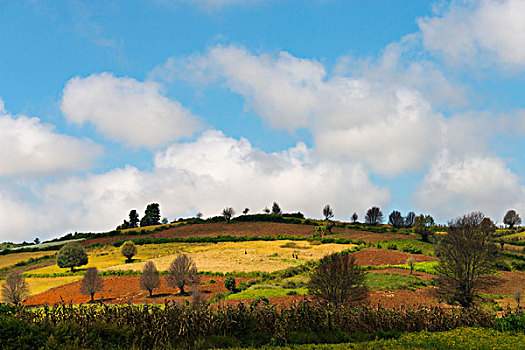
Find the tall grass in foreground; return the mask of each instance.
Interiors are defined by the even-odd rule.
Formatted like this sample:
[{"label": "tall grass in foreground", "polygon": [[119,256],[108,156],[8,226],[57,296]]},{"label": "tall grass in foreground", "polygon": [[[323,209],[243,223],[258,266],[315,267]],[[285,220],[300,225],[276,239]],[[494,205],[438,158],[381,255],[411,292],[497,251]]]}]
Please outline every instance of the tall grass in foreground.
[{"label": "tall grass in foreground", "polygon": [[0,343],[7,348],[24,349],[23,344],[32,344],[32,348],[51,347],[50,341],[65,346],[84,348],[134,348],[141,349],[204,348],[215,347],[275,345],[302,342],[346,342],[363,339],[356,335],[368,334],[383,337],[396,333],[426,331],[431,332],[451,330],[460,327],[496,328],[503,330],[525,330],[525,312],[509,312],[499,320],[494,314],[475,308],[449,310],[437,307],[402,308],[395,310],[365,308],[324,308],[309,302],[302,302],[280,310],[272,306],[256,301],[249,305],[210,307],[193,307],[170,302],[162,307],[146,305],[137,306],[91,305],[61,305],[36,309],[0,307]]}]

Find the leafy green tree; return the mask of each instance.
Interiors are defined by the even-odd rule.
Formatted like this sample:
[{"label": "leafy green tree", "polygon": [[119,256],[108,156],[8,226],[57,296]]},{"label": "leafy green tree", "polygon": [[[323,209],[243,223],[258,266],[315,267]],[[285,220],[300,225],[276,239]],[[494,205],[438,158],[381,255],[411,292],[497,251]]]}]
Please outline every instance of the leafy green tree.
[{"label": "leafy green tree", "polygon": [[430,238],[432,234],[432,232],[430,228],[434,223],[434,219],[429,215],[424,215],[422,214],[416,217],[415,217],[413,229],[415,233],[420,235],[423,242],[430,242]]},{"label": "leafy green tree", "polygon": [[103,289],[103,279],[99,276],[98,271],[96,267],[91,267],[87,269],[81,282],[80,288],[79,290],[81,294],[85,295],[89,295],[91,298],[91,302],[93,302],[95,294]]},{"label": "leafy green tree", "polygon": [[503,220],[504,224],[508,226],[511,229],[513,229],[515,225],[520,225],[522,221],[518,213],[514,210],[509,210],[505,215]]},{"label": "leafy green tree", "polygon": [[16,305],[20,304],[29,294],[29,288],[27,283],[21,271],[13,271],[7,275],[6,279],[2,285],[2,290],[1,294],[4,301]]},{"label": "leafy green tree", "polygon": [[127,258],[127,262],[131,262],[133,256],[137,254],[137,248],[134,242],[132,241],[126,241],[121,247],[121,254],[125,257]]},{"label": "leafy green tree", "polygon": [[154,290],[160,287],[161,283],[159,273],[156,268],[154,263],[151,261],[147,261],[143,269],[142,273],[140,277],[139,283],[141,290],[145,290],[149,291],[149,296],[151,297]]},{"label": "leafy green tree", "polygon": [[139,215],[135,209],[134,209],[130,211],[129,216],[129,228],[134,228],[138,227],[140,222]]},{"label": "leafy green tree", "polygon": [[157,203],[150,203],[152,204],[148,204],[146,208],[144,217],[141,219],[140,224],[141,227],[147,226],[158,225],[160,224],[160,219],[161,217],[159,204]]},{"label": "leafy green tree", "polygon": [[348,252],[341,252],[325,256],[321,259],[317,268],[311,273],[308,285],[309,294],[324,304],[330,304],[336,306],[351,306],[363,303],[368,299],[368,290],[365,285],[365,276],[364,272],[355,262],[355,258]]},{"label": "leafy green tree", "polygon": [[236,281],[234,277],[227,277],[224,282],[224,285],[226,289],[233,293],[234,291],[235,293],[236,285]]},{"label": "leafy green tree", "polygon": [[365,223],[373,225],[377,225],[383,222],[383,214],[380,209],[379,207],[373,207],[369,209],[368,209],[365,215]]},{"label": "leafy green tree", "polygon": [[496,283],[497,279],[492,276],[501,257],[496,246],[491,240],[491,235],[481,229],[483,214],[479,212],[474,212],[453,220],[449,222],[449,232],[441,238],[438,247],[440,262],[434,269],[439,277],[437,281],[437,294],[451,302],[456,302],[465,307],[471,306],[475,299],[482,290]]},{"label": "leafy green tree", "polygon": [[36,245],[40,244],[40,240],[38,237],[34,239],[34,241],[35,245]]},{"label": "leafy green tree", "polygon": [[272,214],[278,215],[282,215],[282,211],[278,203],[277,202],[273,202],[272,209]]},{"label": "leafy green tree", "polygon": [[57,265],[62,268],[70,268],[73,273],[76,266],[82,266],[88,264],[88,256],[84,248],[81,244],[74,242],[70,242],[61,248],[57,256]]}]

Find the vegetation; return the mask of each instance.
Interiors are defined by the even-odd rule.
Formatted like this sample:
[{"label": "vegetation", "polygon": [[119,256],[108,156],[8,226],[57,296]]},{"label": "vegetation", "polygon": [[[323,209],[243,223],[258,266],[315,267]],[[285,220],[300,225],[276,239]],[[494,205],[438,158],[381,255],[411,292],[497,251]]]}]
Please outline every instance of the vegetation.
[{"label": "vegetation", "polygon": [[121,247],[121,253],[123,256],[127,258],[127,262],[131,262],[134,255],[135,256],[137,253],[137,248],[134,242],[132,241],[126,241]]},{"label": "vegetation", "polygon": [[495,271],[495,266],[498,259],[497,249],[490,239],[490,235],[481,229],[483,214],[479,212],[473,212],[449,222],[449,232],[439,242],[438,251],[441,260],[435,269],[439,277],[438,282],[438,293],[444,298],[452,302],[456,302],[465,307],[471,306],[481,289],[494,283],[494,277],[490,275]]},{"label": "vegetation", "polygon": [[278,203],[277,202],[273,202],[272,209],[272,214],[277,215],[282,215],[282,211]]},{"label": "vegetation", "polygon": [[224,284],[225,288],[231,292],[235,292],[236,286],[236,281],[234,277],[229,277],[225,279]]},{"label": "vegetation", "polygon": [[517,225],[521,224],[521,219],[518,213],[514,210],[508,210],[503,219],[504,224],[508,226],[511,229],[513,229],[515,225]]},{"label": "vegetation", "polygon": [[308,284],[309,293],[324,304],[340,306],[344,305],[348,306],[353,305],[358,305],[364,303],[368,297],[368,291],[364,284],[365,278],[364,272],[359,266],[355,264],[355,258],[346,251],[332,254],[324,257],[320,260],[319,265],[311,274],[310,280]]},{"label": "vegetation", "polygon": [[94,295],[98,292],[102,290],[103,286],[103,279],[99,276],[98,271],[96,267],[91,267],[87,269],[81,282],[80,289],[79,288],[80,294],[89,295],[92,303],[94,300]]},{"label": "vegetation", "polygon": [[154,263],[151,261],[145,262],[145,264],[140,277],[139,283],[141,290],[148,290],[150,298],[152,295],[154,290],[160,287],[161,282],[160,280],[159,273],[156,268]]},{"label": "vegetation", "polygon": [[57,256],[57,265],[61,268],[70,268],[72,272],[74,272],[74,268],[80,266],[86,265],[88,262],[88,257],[86,252],[83,246],[75,242],[71,242],[62,247],[59,252]]},{"label": "vegetation", "polygon": [[382,223],[383,221],[383,214],[380,209],[379,207],[373,207],[369,209],[368,209],[365,215],[365,222],[368,224],[373,225],[377,225]]},{"label": "vegetation", "polygon": [[2,299],[6,302],[11,303],[17,305],[21,302],[28,296],[29,292],[29,288],[27,283],[21,272],[17,271],[12,271],[7,277],[1,288]]},{"label": "vegetation", "polygon": [[222,214],[222,215],[228,224],[231,220],[231,219],[235,214],[235,212],[233,208],[231,207],[227,207],[223,209]]},{"label": "vegetation", "polygon": [[402,215],[399,211],[394,210],[389,216],[389,221],[387,222],[395,228],[400,228],[404,226],[405,222],[405,221]]},{"label": "vegetation", "polygon": [[152,204],[148,204],[146,208],[144,217],[140,220],[140,226],[142,227],[146,226],[159,225],[161,216],[160,212],[160,208],[158,203],[150,203]]},{"label": "vegetation", "polygon": [[172,262],[170,265],[165,278],[167,283],[169,287],[179,288],[181,296],[185,294],[184,287],[186,284],[191,286],[199,283],[200,279],[197,273],[197,269],[195,264],[193,260],[185,254],[179,254]]}]

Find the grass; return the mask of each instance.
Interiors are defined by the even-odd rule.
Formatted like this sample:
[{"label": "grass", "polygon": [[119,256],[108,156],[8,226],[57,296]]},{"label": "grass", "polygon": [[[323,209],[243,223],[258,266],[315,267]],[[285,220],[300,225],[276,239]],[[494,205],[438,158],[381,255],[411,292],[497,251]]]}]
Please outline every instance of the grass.
[{"label": "grass", "polygon": [[226,299],[230,300],[251,299],[256,299],[260,297],[264,297],[268,298],[275,297],[283,297],[288,295],[292,291],[296,293],[296,295],[305,295],[309,292],[307,288],[302,288],[286,289],[281,287],[267,286],[253,286],[250,288],[245,290],[238,293],[227,295]]},{"label": "grass", "polygon": [[[356,343],[328,344],[315,344],[293,345],[280,347],[270,346],[264,346],[256,349],[263,350],[326,350],[369,349],[373,350],[386,349],[446,349],[469,350],[473,349],[514,350],[521,350],[525,341],[525,335],[521,332],[502,332],[490,329],[476,328],[458,328],[453,330],[444,332],[427,332],[405,333],[400,335],[397,339],[379,340]],[[254,350],[257,348],[230,348],[230,350]]]},{"label": "grass", "polygon": [[427,286],[427,283],[421,279],[415,276],[411,275],[403,275],[392,273],[367,273],[366,276],[366,285],[372,290],[383,290],[406,289],[413,290],[419,288]]},{"label": "grass", "polygon": [[26,252],[16,253],[4,255],[0,255],[0,269],[3,268],[12,266],[16,264],[17,263],[28,260],[31,258],[39,258],[39,257],[52,254],[48,251],[44,251],[40,252]]},{"label": "grass", "polygon": [[[506,241],[509,241],[515,238],[516,238],[519,240],[525,240],[525,232],[519,232],[511,234],[502,236],[500,238]],[[510,232],[512,232],[511,230]]]},{"label": "grass", "polygon": [[[53,288],[74,282],[82,279],[82,276],[68,276],[66,277],[42,278],[26,278],[29,288],[30,295],[35,295],[46,291]],[[5,281],[0,281],[0,287],[4,282]]]},{"label": "grass", "polygon": [[433,256],[434,250],[432,243],[423,242],[419,240],[415,239],[394,239],[387,242],[380,242],[381,247],[386,250],[389,245],[396,245],[398,251],[404,251],[404,249],[412,247],[421,250],[423,255]]}]

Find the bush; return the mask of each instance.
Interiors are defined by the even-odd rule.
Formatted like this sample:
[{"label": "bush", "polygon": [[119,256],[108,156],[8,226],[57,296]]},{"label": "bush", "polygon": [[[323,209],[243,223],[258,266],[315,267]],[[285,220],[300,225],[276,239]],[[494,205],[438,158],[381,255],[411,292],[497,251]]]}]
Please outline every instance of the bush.
[{"label": "bush", "polygon": [[236,289],[236,283],[235,278],[231,277],[227,277],[224,282],[224,285],[226,289],[233,293]]},{"label": "bush", "polygon": [[414,245],[411,244],[404,246],[402,249],[403,252],[414,254],[422,254],[422,250],[413,246]]},{"label": "bush", "polygon": [[397,245],[393,243],[388,243],[390,244],[387,244],[386,248],[389,250],[397,250]]}]

